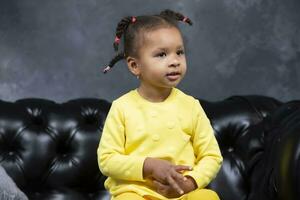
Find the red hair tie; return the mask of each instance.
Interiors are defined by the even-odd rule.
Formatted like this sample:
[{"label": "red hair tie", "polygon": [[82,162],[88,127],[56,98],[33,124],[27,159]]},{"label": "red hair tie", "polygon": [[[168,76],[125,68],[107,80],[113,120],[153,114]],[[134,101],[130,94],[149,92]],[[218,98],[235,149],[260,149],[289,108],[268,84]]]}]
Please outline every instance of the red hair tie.
[{"label": "red hair tie", "polygon": [[133,23],[137,20],[136,17],[132,16],[131,21]]},{"label": "red hair tie", "polygon": [[185,22],[188,20],[188,17],[184,17],[182,21]]},{"label": "red hair tie", "polygon": [[120,39],[117,35],[115,38],[115,41],[113,42],[118,43],[120,42]]}]

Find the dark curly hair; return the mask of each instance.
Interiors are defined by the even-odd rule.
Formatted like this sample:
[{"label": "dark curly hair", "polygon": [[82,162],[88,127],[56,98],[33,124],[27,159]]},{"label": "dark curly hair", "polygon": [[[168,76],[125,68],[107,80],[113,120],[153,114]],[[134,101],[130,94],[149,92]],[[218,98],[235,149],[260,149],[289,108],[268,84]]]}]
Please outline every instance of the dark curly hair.
[{"label": "dark curly hair", "polygon": [[115,56],[105,68],[103,71],[105,73],[115,65],[119,60],[127,58],[129,56],[138,57],[138,50],[143,40],[143,33],[151,31],[156,30],[163,27],[174,27],[179,29],[177,22],[182,21],[192,25],[192,21],[187,17],[177,12],[167,9],[156,15],[132,16],[127,16],[121,19],[117,26],[116,31],[116,35],[115,40],[113,44],[114,50],[117,52],[121,37],[124,33],[124,52],[117,53]]}]

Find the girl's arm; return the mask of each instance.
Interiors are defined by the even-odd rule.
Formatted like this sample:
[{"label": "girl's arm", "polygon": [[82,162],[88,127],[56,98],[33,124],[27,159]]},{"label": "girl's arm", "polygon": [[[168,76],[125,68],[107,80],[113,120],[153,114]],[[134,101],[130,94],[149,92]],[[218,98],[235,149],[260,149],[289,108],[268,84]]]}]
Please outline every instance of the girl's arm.
[{"label": "girl's arm", "polygon": [[193,133],[192,138],[194,153],[196,156],[196,163],[192,171],[188,171],[184,173],[185,176],[189,176],[193,178],[197,184],[198,188],[202,188],[206,187],[217,174],[221,166],[223,159],[216,139],[214,135],[214,132],[209,120],[206,115],[203,109],[198,100],[196,100],[194,106],[193,113],[194,111],[193,118]]},{"label": "girl's arm", "polygon": [[120,105],[114,101],[113,101],[105,122],[101,138],[100,143],[97,150],[98,159],[98,163],[100,170],[104,175],[117,179],[136,181],[146,181],[143,177],[143,163],[146,158],[141,156],[126,155],[125,148],[125,126],[124,128],[125,121],[122,109]]}]

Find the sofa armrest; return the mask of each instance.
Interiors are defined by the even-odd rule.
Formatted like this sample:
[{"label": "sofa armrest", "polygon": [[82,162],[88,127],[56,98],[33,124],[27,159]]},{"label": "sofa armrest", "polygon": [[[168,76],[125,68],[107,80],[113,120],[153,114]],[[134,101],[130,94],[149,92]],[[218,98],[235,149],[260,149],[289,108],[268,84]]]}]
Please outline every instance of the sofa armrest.
[{"label": "sofa armrest", "polygon": [[300,108],[297,113],[294,113],[292,118],[289,121],[289,125],[285,128],[286,131],[280,142],[280,148],[278,151],[277,176],[278,196],[280,200],[288,199],[291,200],[295,200],[300,199],[300,192],[299,188],[300,182],[300,173],[299,175],[300,167]]}]

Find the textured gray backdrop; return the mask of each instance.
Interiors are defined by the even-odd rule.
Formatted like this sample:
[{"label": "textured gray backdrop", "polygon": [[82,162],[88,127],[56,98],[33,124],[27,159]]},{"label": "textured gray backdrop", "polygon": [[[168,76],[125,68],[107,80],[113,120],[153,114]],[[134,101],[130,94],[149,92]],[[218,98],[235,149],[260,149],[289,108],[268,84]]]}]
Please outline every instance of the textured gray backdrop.
[{"label": "textured gray backdrop", "polygon": [[103,65],[108,64],[114,53],[112,46],[116,25],[123,16],[130,15],[138,15],[159,13],[163,9],[169,8],[182,12],[191,18],[195,24],[191,27],[184,24],[180,25],[183,33],[187,52],[188,71],[185,78],[178,87],[187,93],[194,96],[209,100],[220,100],[232,95],[249,94],[259,94],[275,97],[283,101],[300,98],[300,0],[162,0],[158,1],[126,0],[66,0],[62,1],[18,0],[0,0],[0,99],[12,101],[22,98],[33,97],[46,98],[61,102],[74,98],[85,97],[92,97],[101,98],[111,101],[126,92],[138,86],[136,78],[130,74],[124,61],[120,61],[111,72],[105,75],[101,71]]}]

